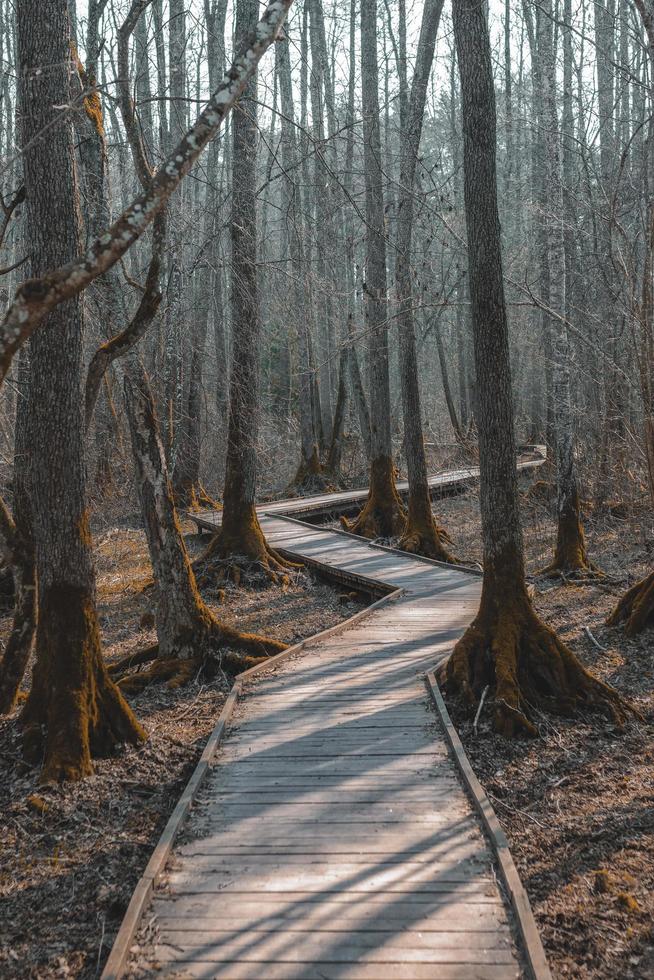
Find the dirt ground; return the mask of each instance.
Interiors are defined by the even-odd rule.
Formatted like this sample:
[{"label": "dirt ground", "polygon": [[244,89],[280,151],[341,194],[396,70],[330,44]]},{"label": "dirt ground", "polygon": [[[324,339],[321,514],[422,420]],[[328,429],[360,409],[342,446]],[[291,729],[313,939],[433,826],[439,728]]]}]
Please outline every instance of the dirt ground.
[{"label": "dirt ground", "polygon": [[[538,581],[535,600],[539,611],[593,671],[634,699],[647,720],[618,733],[605,719],[589,716],[576,719],[539,718],[540,738],[508,742],[492,734],[488,707],[483,711],[477,737],[460,705],[449,705],[472,761],[507,832],[518,869],[527,888],[555,976],[585,980],[653,980],[654,971],[654,745],[651,722],[654,709],[654,631],[628,641],[621,630],[604,627],[605,617],[625,587],[650,569],[654,560],[654,517],[644,506],[631,511],[585,516],[591,557],[608,573],[607,583],[576,588]],[[143,747],[98,763],[95,776],[81,784],[45,789],[37,785],[35,773],[22,767],[13,718],[0,722],[0,972],[1,978],[97,977],[135,884],[216,719],[232,680],[226,675],[207,687],[198,680],[177,692],[154,686],[132,700],[151,737]],[[150,593],[142,591],[151,576],[144,539],[137,526],[123,525],[99,533],[96,544],[102,633],[108,660],[119,659],[154,641]],[[223,602],[207,592],[206,599],[226,621],[291,642],[337,622],[361,607],[330,587],[304,575],[286,589],[228,588]],[[436,502],[436,513],[453,538],[455,554],[469,562],[481,559],[479,509],[475,491]],[[553,516],[542,498],[524,495],[523,510],[529,569],[534,572],[548,560],[554,532]],[[9,619],[0,619],[0,637],[7,634]],[[197,553],[199,541],[189,536],[190,549]]]},{"label": "dirt ground", "polygon": [[[233,678],[225,674],[207,686],[198,680],[174,692],[159,684],[129,700],[150,735],[143,747],[97,763],[95,775],[81,783],[47,788],[38,786],[37,773],[22,766],[19,737],[12,717],[0,721],[0,977],[40,980],[57,977],[97,978],[138,879],[219,714]],[[286,588],[227,587],[221,603],[208,591],[203,596],[219,617],[243,630],[264,633],[290,644],[345,619],[362,607],[362,601],[303,572]],[[152,596],[143,590],[151,576],[144,535],[135,525],[105,530],[96,538],[99,608],[106,660],[115,661],[156,640],[150,620]],[[0,639],[6,638],[11,620],[5,615],[0,622]],[[197,554],[201,542],[189,535],[190,551]]]},{"label": "dirt ground", "polygon": [[[507,741],[491,732],[491,708],[484,707],[476,737],[471,719],[452,698],[447,703],[474,768],[486,790],[509,839],[514,859],[529,895],[554,976],[587,980],[654,980],[654,630],[650,629],[635,640],[626,639],[621,628],[610,629],[603,624],[617,597],[629,585],[650,571],[654,562],[654,516],[644,503],[642,508],[600,518],[590,513],[585,521],[591,558],[610,576],[607,584],[572,587],[537,580],[535,602],[542,619],[555,628],[590,670],[634,700],[646,721],[632,723],[621,733],[604,718],[589,715],[574,719],[539,717],[539,739]],[[473,494],[438,502],[436,510],[455,541],[457,556],[480,559],[479,515]],[[529,570],[534,571],[546,564],[553,540],[554,522],[546,505],[524,499],[524,528]]]}]

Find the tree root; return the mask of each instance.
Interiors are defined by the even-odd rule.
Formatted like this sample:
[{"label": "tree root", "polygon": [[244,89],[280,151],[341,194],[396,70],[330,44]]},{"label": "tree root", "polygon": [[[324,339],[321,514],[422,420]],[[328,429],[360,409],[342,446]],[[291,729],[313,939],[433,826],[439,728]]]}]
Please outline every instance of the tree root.
[{"label": "tree root", "polygon": [[189,495],[186,505],[186,510],[191,513],[197,513],[206,509],[210,509],[219,511],[222,510],[222,504],[214,499],[206,490],[201,483],[196,486],[193,486]]},{"label": "tree root", "polygon": [[446,666],[445,681],[448,691],[460,695],[471,706],[477,703],[486,685],[494,689],[494,728],[507,737],[523,734],[533,736],[538,733],[532,717],[535,709],[569,716],[580,707],[599,710],[621,728],[629,715],[638,716],[638,711],[615,690],[588,672],[574,654],[534,612],[527,596],[524,592],[517,600],[501,595],[492,602],[483,597],[478,615],[456,646]]},{"label": "tree root", "polygon": [[108,665],[107,669],[110,676],[118,676],[123,674],[135,667],[139,667],[156,659],[159,649],[158,643],[128,656],[113,664]]},{"label": "tree root", "polygon": [[309,462],[302,458],[294,477],[286,491],[289,496],[316,494],[330,492],[336,490],[329,475],[325,470],[315,453]]},{"label": "tree root", "polygon": [[413,519],[410,511],[405,526],[398,544],[398,549],[414,554],[435,560],[450,563],[457,563],[457,559],[448,551],[446,544],[452,545],[452,540],[444,529],[437,524],[430,511],[430,519],[423,521]]},{"label": "tree root", "polygon": [[201,670],[203,661],[199,658],[194,658],[186,660],[176,658],[156,660],[152,667],[145,671],[139,672],[122,677],[117,683],[122,693],[133,696],[140,693],[151,684],[167,682],[166,686],[172,690],[179,688],[190,682]]},{"label": "tree root", "polygon": [[247,521],[236,531],[228,531],[223,525],[210,542],[205,552],[194,562],[193,567],[199,587],[211,584],[221,585],[231,579],[237,586],[242,580],[270,582],[274,584],[288,585],[290,580],[289,573],[302,567],[301,564],[290,562],[269,546],[261,529],[253,507]]},{"label": "tree root", "polygon": [[625,592],[605,622],[612,627],[624,622],[626,636],[634,636],[641,632],[648,626],[654,626],[654,571]]},{"label": "tree root", "polygon": [[536,577],[560,577],[565,584],[571,583],[576,584],[589,583],[600,580],[604,577],[602,571],[588,558],[583,527],[579,515],[578,499],[576,498],[564,514],[559,514],[557,530],[557,539],[553,561],[537,573]]},{"label": "tree root", "polygon": [[391,458],[383,457],[372,461],[369,493],[366,503],[358,516],[353,522],[342,516],[339,521],[346,531],[369,539],[398,537],[402,534],[406,521],[406,511],[395,485],[395,476]]},{"label": "tree root", "polygon": [[606,581],[606,574],[591,562],[587,561],[584,565],[574,568],[569,567],[563,568],[553,561],[543,568],[534,573],[533,578],[559,578],[564,585],[578,585],[591,584]]},{"label": "tree root", "polygon": [[[152,683],[165,683],[168,688],[174,690],[189,683],[198,675],[210,679],[224,669],[237,674],[254,666],[287,649],[287,644],[255,634],[241,633],[213,620],[209,632],[198,645],[199,655],[186,659],[179,657],[159,659],[147,670],[122,677],[117,683],[123,693],[130,695],[137,695]],[[151,647],[121,661],[114,669],[121,667],[125,670],[134,665],[142,665],[156,657],[158,647]]]}]

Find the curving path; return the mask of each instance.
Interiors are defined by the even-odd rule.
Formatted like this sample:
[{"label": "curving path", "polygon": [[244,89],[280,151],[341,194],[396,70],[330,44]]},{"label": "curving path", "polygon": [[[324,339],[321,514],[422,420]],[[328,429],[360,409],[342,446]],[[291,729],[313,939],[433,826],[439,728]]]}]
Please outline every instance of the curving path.
[{"label": "curving path", "polygon": [[[550,976],[524,895],[525,913],[512,893],[520,930],[498,879],[494,853],[483,832],[478,812],[462,785],[457,765],[423,678],[447,653],[477,609],[481,579],[470,573],[381,548],[343,533],[313,527],[269,512],[260,517],[268,539],[277,547],[348,573],[385,583],[396,592],[346,631],[310,641],[302,652],[245,684],[221,745],[210,760],[192,809],[163,872],[149,883],[146,939],[132,954],[132,968],[141,976],[327,980],[338,978],[414,980],[505,980],[532,974],[544,980]],[[104,978],[123,975],[113,954]],[[202,527],[212,526],[219,514],[194,518]]]}]

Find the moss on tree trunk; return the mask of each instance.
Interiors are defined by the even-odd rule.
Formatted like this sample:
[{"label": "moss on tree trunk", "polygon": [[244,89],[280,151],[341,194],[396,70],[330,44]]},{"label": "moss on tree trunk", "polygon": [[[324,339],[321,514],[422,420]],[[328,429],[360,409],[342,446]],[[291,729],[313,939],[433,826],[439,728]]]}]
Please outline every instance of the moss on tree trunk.
[{"label": "moss on tree trunk", "polygon": [[370,483],[367,501],[357,518],[351,522],[345,517],[341,518],[342,526],[351,533],[372,539],[380,537],[392,537],[401,534],[405,524],[406,514],[404,507],[395,485],[395,476],[393,462],[390,456],[382,456],[372,460],[370,472]]},{"label": "moss on tree trunk", "polygon": [[92,756],[108,756],[122,743],[136,744],[145,737],[145,733],[107,672],[102,659],[100,637],[93,598],[78,586],[59,583],[48,588],[40,598],[35,670],[32,688],[20,718],[26,755],[33,763],[42,760],[42,781],[83,778],[92,772]]}]

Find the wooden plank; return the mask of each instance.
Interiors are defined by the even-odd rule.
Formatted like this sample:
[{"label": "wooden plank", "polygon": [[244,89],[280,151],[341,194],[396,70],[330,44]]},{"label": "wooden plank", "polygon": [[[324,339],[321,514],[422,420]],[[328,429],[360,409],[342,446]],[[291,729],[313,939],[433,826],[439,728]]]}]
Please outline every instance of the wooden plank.
[{"label": "wooden plank", "polygon": [[[278,876],[266,877],[262,874],[231,879],[228,875],[197,869],[189,871],[167,873],[166,886],[170,894],[209,894],[213,893],[254,894],[269,892],[280,894],[297,891],[310,892],[328,896],[342,889],[343,885],[335,873],[326,881],[324,876],[313,874],[307,869],[285,877]],[[426,875],[423,881],[419,874],[409,881],[389,870],[366,876],[360,874],[358,880],[346,890],[351,894],[364,894],[371,892],[410,894],[419,888],[422,893],[430,895],[443,893],[451,895],[454,902],[458,895],[477,896],[491,893],[496,886],[492,878],[486,879],[453,872],[435,880]]]},{"label": "wooden plank", "polygon": [[497,965],[440,964],[436,975],[433,964],[405,963],[383,964],[331,964],[296,961],[291,970],[286,962],[249,963],[237,962],[223,964],[197,961],[190,962],[161,964],[157,969],[157,977],[172,978],[179,980],[268,980],[289,980],[289,975],[295,980],[435,980],[435,976],[440,980],[516,980],[521,975],[518,966]]},{"label": "wooden plank", "polygon": [[[370,932],[366,931],[312,932],[294,933],[292,938],[276,930],[233,930],[217,929],[207,930],[174,928],[166,933],[166,942],[161,944],[169,959],[195,959],[197,954],[202,960],[257,962],[278,959],[289,962],[310,957],[315,962],[411,962],[512,963],[511,935],[508,929],[472,933],[462,948],[460,933],[453,932],[436,932],[412,930]],[[176,950],[182,953],[178,958],[175,954]]]},{"label": "wooden plank", "polygon": [[[216,963],[234,962],[255,964],[278,962],[290,965],[307,960],[312,963],[348,964],[460,964],[510,965],[516,961],[512,949],[480,948],[465,947],[453,937],[449,948],[430,948],[412,947],[406,942],[379,949],[358,941],[358,935],[351,936],[346,943],[321,934],[300,948],[288,938],[275,932],[276,942],[271,941],[261,949],[255,947],[254,940],[248,943],[247,937],[239,943],[213,944],[208,941],[197,946],[187,945],[181,946],[160,943],[154,946],[154,960],[161,962],[184,962],[197,960]],[[174,933],[177,939],[184,934]]]},{"label": "wooden plank", "polygon": [[312,903],[279,908],[251,902],[248,908],[243,903],[233,904],[218,913],[213,910],[211,915],[201,915],[186,908],[186,914],[180,914],[177,908],[181,900],[168,899],[155,901],[153,909],[159,931],[167,936],[169,931],[201,930],[282,930],[286,933],[370,933],[418,929],[425,934],[469,934],[474,942],[476,937],[495,931],[510,936],[510,931],[503,918],[501,905],[453,905],[441,901],[439,908],[415,905],[396,915],[394,906],[374,909],[366,901],[366,911],[360,914],[350,907]]}]

